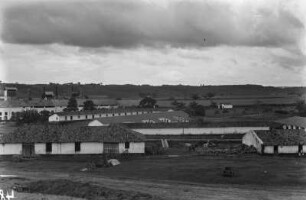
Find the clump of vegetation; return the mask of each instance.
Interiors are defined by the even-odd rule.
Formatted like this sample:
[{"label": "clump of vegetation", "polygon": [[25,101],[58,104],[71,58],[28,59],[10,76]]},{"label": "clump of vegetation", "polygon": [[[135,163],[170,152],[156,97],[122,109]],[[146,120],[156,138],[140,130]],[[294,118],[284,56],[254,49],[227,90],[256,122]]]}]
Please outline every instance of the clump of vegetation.
[{"label": "clump of vegetation", "polygon": [[48,122],[48,119],[51,114],[53,114],[46,110],[44,110],[39,113],[38,112],[37,110],[26,110],[26,111],[14,113],[12,116],[11,120],[16,122],[18,125],[22,124],[39,123],[43,123]]},{"label": "clump of vegetation", "polygon": [[68,103],[67,107],[63,110],[66,111],[78,111],[78,106],[77,101],[75,97],[71,97],[68,102]]},{"label": "clump of vegetation", "polygon": [[166,152],[166,149],[155,143],[151,143],[153,144],[146,144],[145,149],[145,154],[148,155],[162,155],[166,154],[167,150]]},{"label": "clump of vegetation", "polygon": [[155,108],[157,106],[156,103],[157,101],[154,99],[148,96],[144,98],[139,102],[139,107],[144,108]]},{"label": "clump of vegetation", "polygon": [[112,189],[95,185],[88,183],[84,183],[76,182],[68,180],[42,180],[40,181],[32,182],[27,185],[27,187],[31,193],[53,194],[58,195],[76,197],[80,198],[89,199],[115,199],[138,200],[157,200],[162,198],[153,196],[149,194],[137,192],[120,190],[116,189]]},{"label": "clump of vegetation", "polygon": [[298,112],[299,116],[306,117],[306,106],[305,101],[298,101],[296,104],[296,109]]},{"label": "clump of vegetation", "polygon": [[83,110],[85,111],[89,111],[96,110],[96,108],[94,102],[92,100],[88,100],[84,102],[84,106]]}]

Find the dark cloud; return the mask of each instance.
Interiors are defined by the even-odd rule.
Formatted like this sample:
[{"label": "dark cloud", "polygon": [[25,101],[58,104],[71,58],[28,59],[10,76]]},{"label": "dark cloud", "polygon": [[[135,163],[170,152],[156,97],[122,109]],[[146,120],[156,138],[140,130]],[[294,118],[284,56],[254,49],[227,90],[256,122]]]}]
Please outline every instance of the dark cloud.
[{"label": "dark cloud", "polygon": [[2,38],[6,43],[37,44],[59,43],[78,46],[91,47],[111,46],[118,47],[153,46],[168,45],[184,47],[188,46],[192,47],[224,45],[267,46],[282,46],[291,45],[296,46],[299,41],[299,37],[304,29],[303,24],[291,13],[281,8],[275,12],[268,9],[257,9],[255,13],[251,13],[245,10],[235,12],[230,4],[213,1],[202,2],[192,1],[174,1],[165,7],[161,7],[146,1],[136,0],[132,1],[117,0],[113,1],[38,2],[15,5],[4,10],[4,20]]}]

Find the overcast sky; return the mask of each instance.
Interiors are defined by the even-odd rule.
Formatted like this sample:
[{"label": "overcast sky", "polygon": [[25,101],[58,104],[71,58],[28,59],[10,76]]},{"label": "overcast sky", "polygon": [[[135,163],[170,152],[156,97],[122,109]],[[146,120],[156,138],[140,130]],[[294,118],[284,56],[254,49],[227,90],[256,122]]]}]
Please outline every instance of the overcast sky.
[{"label": "overcast sky", "polygon": [[14,0],[7,0],[0,3],[1,18],[0,61],[0,80],[7,82],[41,83],[56,82],[81,82],[85,83],[100,82],[107,84],[188,84],[192,85],[257,84],[279,86],[306,86],[306,0],[289,1],[285,0],[149,0],[96,0],[92,1],[76,0],[55,1],[39,0],[18,1]]}]

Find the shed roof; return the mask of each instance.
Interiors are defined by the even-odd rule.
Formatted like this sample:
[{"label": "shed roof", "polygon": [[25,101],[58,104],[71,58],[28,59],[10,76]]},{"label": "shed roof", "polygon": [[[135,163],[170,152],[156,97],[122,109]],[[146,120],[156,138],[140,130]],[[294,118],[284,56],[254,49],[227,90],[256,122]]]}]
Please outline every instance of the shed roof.
[{"label": "shed roof", "polygon": [[282,130],[284,129],[274,129],[272,130],[267,131],[261,130],[255,131],[255,132],[262,141],[263,141],[264,145],[279,145],[288,146],[293,145],[306,144],[306,133],[304,130],[292,129],[288,130],[290,129]]},{"label": "shed roof", "polygon": [[17,129],[11,133],[4,134],[1,138],[1,143],[27,143],[32,142],[36,143],[57,142],[120,142],[144,142],[144,137],[142,134],[125,127],[117,125],[111,125],[107,127],[84,127],[64,125],[26,125]]},{"label": "shed roof", "polygon": [[293,117],[287,118],[275,121],[276,123],[290,125],[306,128],[306,118],[304,117],[295,116]]}]

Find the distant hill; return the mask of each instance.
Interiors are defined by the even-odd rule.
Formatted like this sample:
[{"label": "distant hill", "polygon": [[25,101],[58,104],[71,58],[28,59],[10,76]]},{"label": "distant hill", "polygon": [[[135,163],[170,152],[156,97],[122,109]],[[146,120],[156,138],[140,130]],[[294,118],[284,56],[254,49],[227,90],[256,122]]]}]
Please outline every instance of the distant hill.
[{"label": "distant hill", "polygon": [[[190,99],[195,93],[202,98],[210,93],[211,93],[216,97],[224,98],[234,96],[300,96],[306,93],[306,87],[269,87],[258,85],[241,85],[201,86],[173,85],[152,86],[148,85],[112,85],[90,84],[75,84],[71,83],[67,84],[57,84],[53,83],[49,84],[35,84],[33,85],[25,84],[5,83],[5,86],[17,87],[18,91],[17,97],[26,98],[30,96],[33,98],[40,98],[44,90],[56,92],[60,98],[69,98],[72,93],[79,93],[80,96],[84,97],[88,96],[90,98],[102,98],[133,99],[138,99],[143,97],[149,95],[155,98],[166,99]],[[4,92],[0,91],[0,96]]]}]

